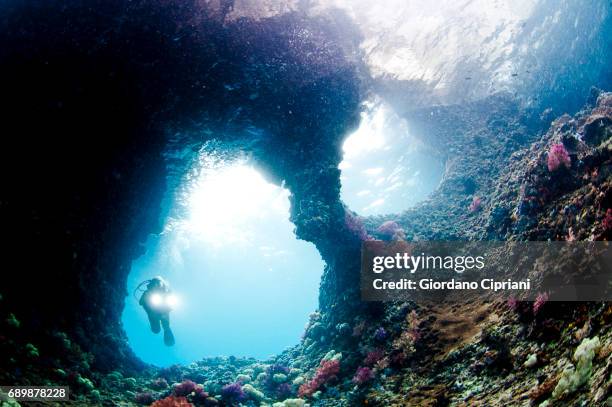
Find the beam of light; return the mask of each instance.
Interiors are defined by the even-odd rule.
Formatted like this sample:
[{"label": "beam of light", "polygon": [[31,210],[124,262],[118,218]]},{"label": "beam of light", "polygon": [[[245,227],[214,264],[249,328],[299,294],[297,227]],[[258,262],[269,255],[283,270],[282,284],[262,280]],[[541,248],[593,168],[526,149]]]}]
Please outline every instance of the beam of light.
[{"label": "beam of light", "polygon": [[[342,186],[341,197],[346,204],[363,215],[383,214],[403,211],[428,195],[436,186],[442,171],[441,163],[433,159],[416,137],[410,133],[407,121],[397,114],[391,107],[376,97],[364,103],[364,110],[359,128],[344,141],[343,148],[343,160],[339,165]],[[420,176],[422,168],[425,172]]]},{"label": "beam of light", "polygon": [[161,304],[162,306],[163,300],[162,295],[158,293],[154,293],[150,296],[149,300],[152,306],[157,307],[159,307]]},{"label": "beam of light", "polygon": [[[347,11],[362,33],[361,47],[374,77],[388,76],[402,80],[411,80],[430,84],[439,90],[463,84],[465,75],[461,74],[462,66],[483,66],[489,70],[490,76],[472,78],[472,82],[491,80],[498,81],[497,72],[506,79],[510,74],[505,66],[518,52],[513,44],[521,39],[524,28],[524,21],[530,17],[539,0],[471,0],[459,2],[452,0],[441,0],[433,2],[428,0],[389,0],[374,2],[367,0],[316,0],[321,10],[339,8]],[[477,73],[467,71],[473,76]]]},{"label": "beam of light", "polygon": [[179,303],[179,298],[174,294],[170,294],[168,295],[167,295],[165,300],[167,305],[171,308],[174,309]]},{"label": "beam of light", "polygon": [[[374,111],[362,113],[362,117],[361,124],[357,130],[346,139],[342,147],[344,155],[341,165],[341,169],[347,169],[352,167],[352,161],[371,152],[383,149],[386,145],[385,133],[384,129],[387,116],[386,106],[378,106]],[[366,109],[371,108],[371,106],[366,106]]]},{"label": "beam of light", "polygon": [[258,223],[264,223],[275,216],[286,216],[289,210],[288,191],[265,180],[262,175],[252,167],[242,163],[235,163],[213,171],[205,171],[192,187],[187,200],[189,215],[185,223],[192,234],[214,245],[221,245],[229,243],[243,243],[251,241],[255,238],[255,231]]},{"label": "beam of light", "polygon": [[289,219],[289,190],[272,184],[244,160],[227,161],[224,156],[219,157],[212,151],[200,156],[198,169],[188,174],[164,226],[164,232],[149,239],[146,253],[133,264],[128,283],[132,287],[153,275],[162,274],[168,281],[172,292],[162,296],[164,300],[154,309],[170,311],[170,323],[176,339],[176,346],[167,348],[161,339],[151,333],[147,316],[136,300],[127,303],[123,319],[131,345],[140,357],[147,362],[167,366],[177,363],[190,363],[203,357],[224,354],[264,358],[298,342],[309,314],[317,305],[317,293],[324,264],[317,249],[310,243],[295,239],[294,226]]}]

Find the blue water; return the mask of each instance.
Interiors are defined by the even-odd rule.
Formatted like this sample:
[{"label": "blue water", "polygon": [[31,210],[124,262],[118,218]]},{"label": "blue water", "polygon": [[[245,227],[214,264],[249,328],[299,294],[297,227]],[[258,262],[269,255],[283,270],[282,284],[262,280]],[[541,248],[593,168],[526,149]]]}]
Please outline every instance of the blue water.
[{"label": "blue water", "polygon": [[[186,192],[183,203],[187,210],[184,218],[168,218],[164,233],[148,238],[146,255],[134,261],[128,279],[129,294],[122,320],[132,349],[143,361],[162,366],[178,363],[189,363],[206,356],[232,355],[264,358],[298,343],[309,315],[317,308],[318,288],[324,264],[314,245],[296,239],[289,217],[288,191],[268,183],[253,169],[242,162],[206,170]],[[171,315],[171,326],[177,341],[174,347],[163,346],[162,334],[152,334],[145,313],[131,293],[138,283],[159,274],[166,279],[179,300]]]},{"label": "blue water", "polygon": [[444,169],[444,164],[416,138],[411,134],[409,124],[395,113],[392,108],[381,101],[373,101],[365,104],[359,128],[345,140],[343,147],[343,160],[340,164],[341,174],[341,198],[352,210],[364,216],[382,214],[399,213],[427,197],[439,185]]}]

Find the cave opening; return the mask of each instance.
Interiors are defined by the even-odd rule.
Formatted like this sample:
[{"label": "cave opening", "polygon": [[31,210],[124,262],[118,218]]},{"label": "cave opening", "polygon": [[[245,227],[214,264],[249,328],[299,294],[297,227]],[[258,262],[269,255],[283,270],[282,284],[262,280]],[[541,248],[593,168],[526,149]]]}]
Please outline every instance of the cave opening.
[{"label": "cave opening", "polygon": [[341,198],[352,209],[363,216],[399,213],[427,198],[436,188],[441,181],[444,169],[444,162],[435,152],[412,133],[408,122],[396,113],[392,107],[379,97],[364,102],[360,125],[357,130],[347,137],[342,147],[343,159],[339,166],[341,172]]},{"label": "cave opening", "polygon": [[[313,244],[296,238],[293,224],[289,219],[289,190],[268,181],[251,159],[244,157],[222,157],[208,151],[198,158],[196,168],[185,176],[171,199],[167,198],[162,212],[166,213],[162,232],[148,237],[144,254],[133,262],[127,283],[129,293],[123,313],[122,320],[131,348],[142,361],[159,366],[190,363],[206,357],[227,356],[266,358],[298,343],[310,313],[316,310],[320,278],[325,264]],[[168,282],[177,302],[170,314],[170,322],[176,341],[175,346],[165,346],[161,334],[152,334],[146,314],[138,302],[141,293],[133,291],[139,283],[159,275]]]}]

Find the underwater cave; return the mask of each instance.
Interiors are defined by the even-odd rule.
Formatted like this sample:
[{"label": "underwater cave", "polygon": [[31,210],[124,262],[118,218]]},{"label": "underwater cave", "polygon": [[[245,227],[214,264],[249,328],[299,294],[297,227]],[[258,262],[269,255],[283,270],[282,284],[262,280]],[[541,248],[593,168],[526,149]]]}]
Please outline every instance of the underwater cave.
[{"label": "underwater cave", "polygon": [[[389,0],[375,4],[366,1],[202,0],[93,0],[35,0],[0,4],[0,77],[3,142],[1,165],[0,217],[3,233],[3,283],[0,287],[0,385],[2,407],[45,401],[14,393],[18,386],[66,386],[68,399],[50,401],[75,405],[228,406],[314,407],[319,406],[605,405],[611,401],[609,381],[612,313],[609,300],[557,301],[540,291],[530,301],[496,297],[466,303],[366,300],[361,288],[362,256],[369,242],[389,244],[429,242],[608,242],[612,236],[612,94],[612,12],[608,1],[575,2],[552,0],[440,2]],[[175,344],[165,347],[162,335],[151,332],[147,315],[139,303],[140,283],[158,275],[167,280],[176,299],[169,316]]]},{"label": "underwater cave", "polygon": [[206,150],[197,160],[197,166],[177,192],[178,198],[165,222],[162,233],[150,236],[146,244],[146,254],[134,261],[128,279],[128,291],[133,291],[143,281],[158,275],[171,282],[171,288],[178,302],[171,312],[171,324],[177,343],[170,348],[165,347],[160,337],[152,338],[147,318],[138,303],[142,290],[133,298],[128,298],[122,320],[131,347],[142,360],[162,367],[179,363],[188,364],[206,357],[229,355],[264,359],[298,343],[309,314],[317,309],[318,287],[324,265],[318,252],[312,244],[297,240],[293,232],[294,226],[289,220],[289,191],[265,180],[260,172],[243,158],[225,160]]}]

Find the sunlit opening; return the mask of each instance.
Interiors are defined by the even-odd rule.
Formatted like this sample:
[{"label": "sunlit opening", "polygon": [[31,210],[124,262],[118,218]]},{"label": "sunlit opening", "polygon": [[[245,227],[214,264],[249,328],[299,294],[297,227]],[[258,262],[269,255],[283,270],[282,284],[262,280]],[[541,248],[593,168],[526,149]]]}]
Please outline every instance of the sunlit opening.
[{"label": "sunlit opening", "polygon": [[344,202],[352,209],[363,215],[385,214],[401,212],[427,197],[435,188],[441,179],[443,168],[442,163],[433,156],[420,141],[411,135],[407,122],[394,113],[392,109],[381,101],[372,101],[365,104],[359,128],[344,141],[343,148],[343,160],[338,167],[342,170],[341,180],[342,184],[341,196]]},{"label": "sunlit opening", "polygon": [[189,218],[185,225],[191,234],[195,235],[209,244],[218,246],[233,243],[244,243],[253,242],[258,238],[255,234],[261,226],[277,217],[283,217],[288,218],[289,206],[288,200],[289,192],[266,181],[261,174],[251,167],[244,164],[237,164],[224,167],[220,169],[207,169],[197,181],[191,190],[188,199]]},{"label": "sunlit opening", "polygon": [[265,358],[297,343],[310,313],[317,308],[318,286],[324,264],[314,245],[297,239],[293,233],[294,226],[289,220],[289,191],[269,182],[253,167],[243,161],[207,163],[179,196],[176,212],[183,215],[168,218],[162,235],[149,237],[146,254],[134,262],[128,281],[128,287],[133,290],[141,281],[160,275],[169,283],[172,294],[164,298],[150,299],[162,307],[171,307],[170,322],[176,341],[173,347],[164,346],[161,334],[151,332],[146,313],[138,303],[139,293],[128,298],[123,317],[123,322],[131,345],[137,355],[147,362],[162,365],[189,363],[207,356],[232,355]]}]

